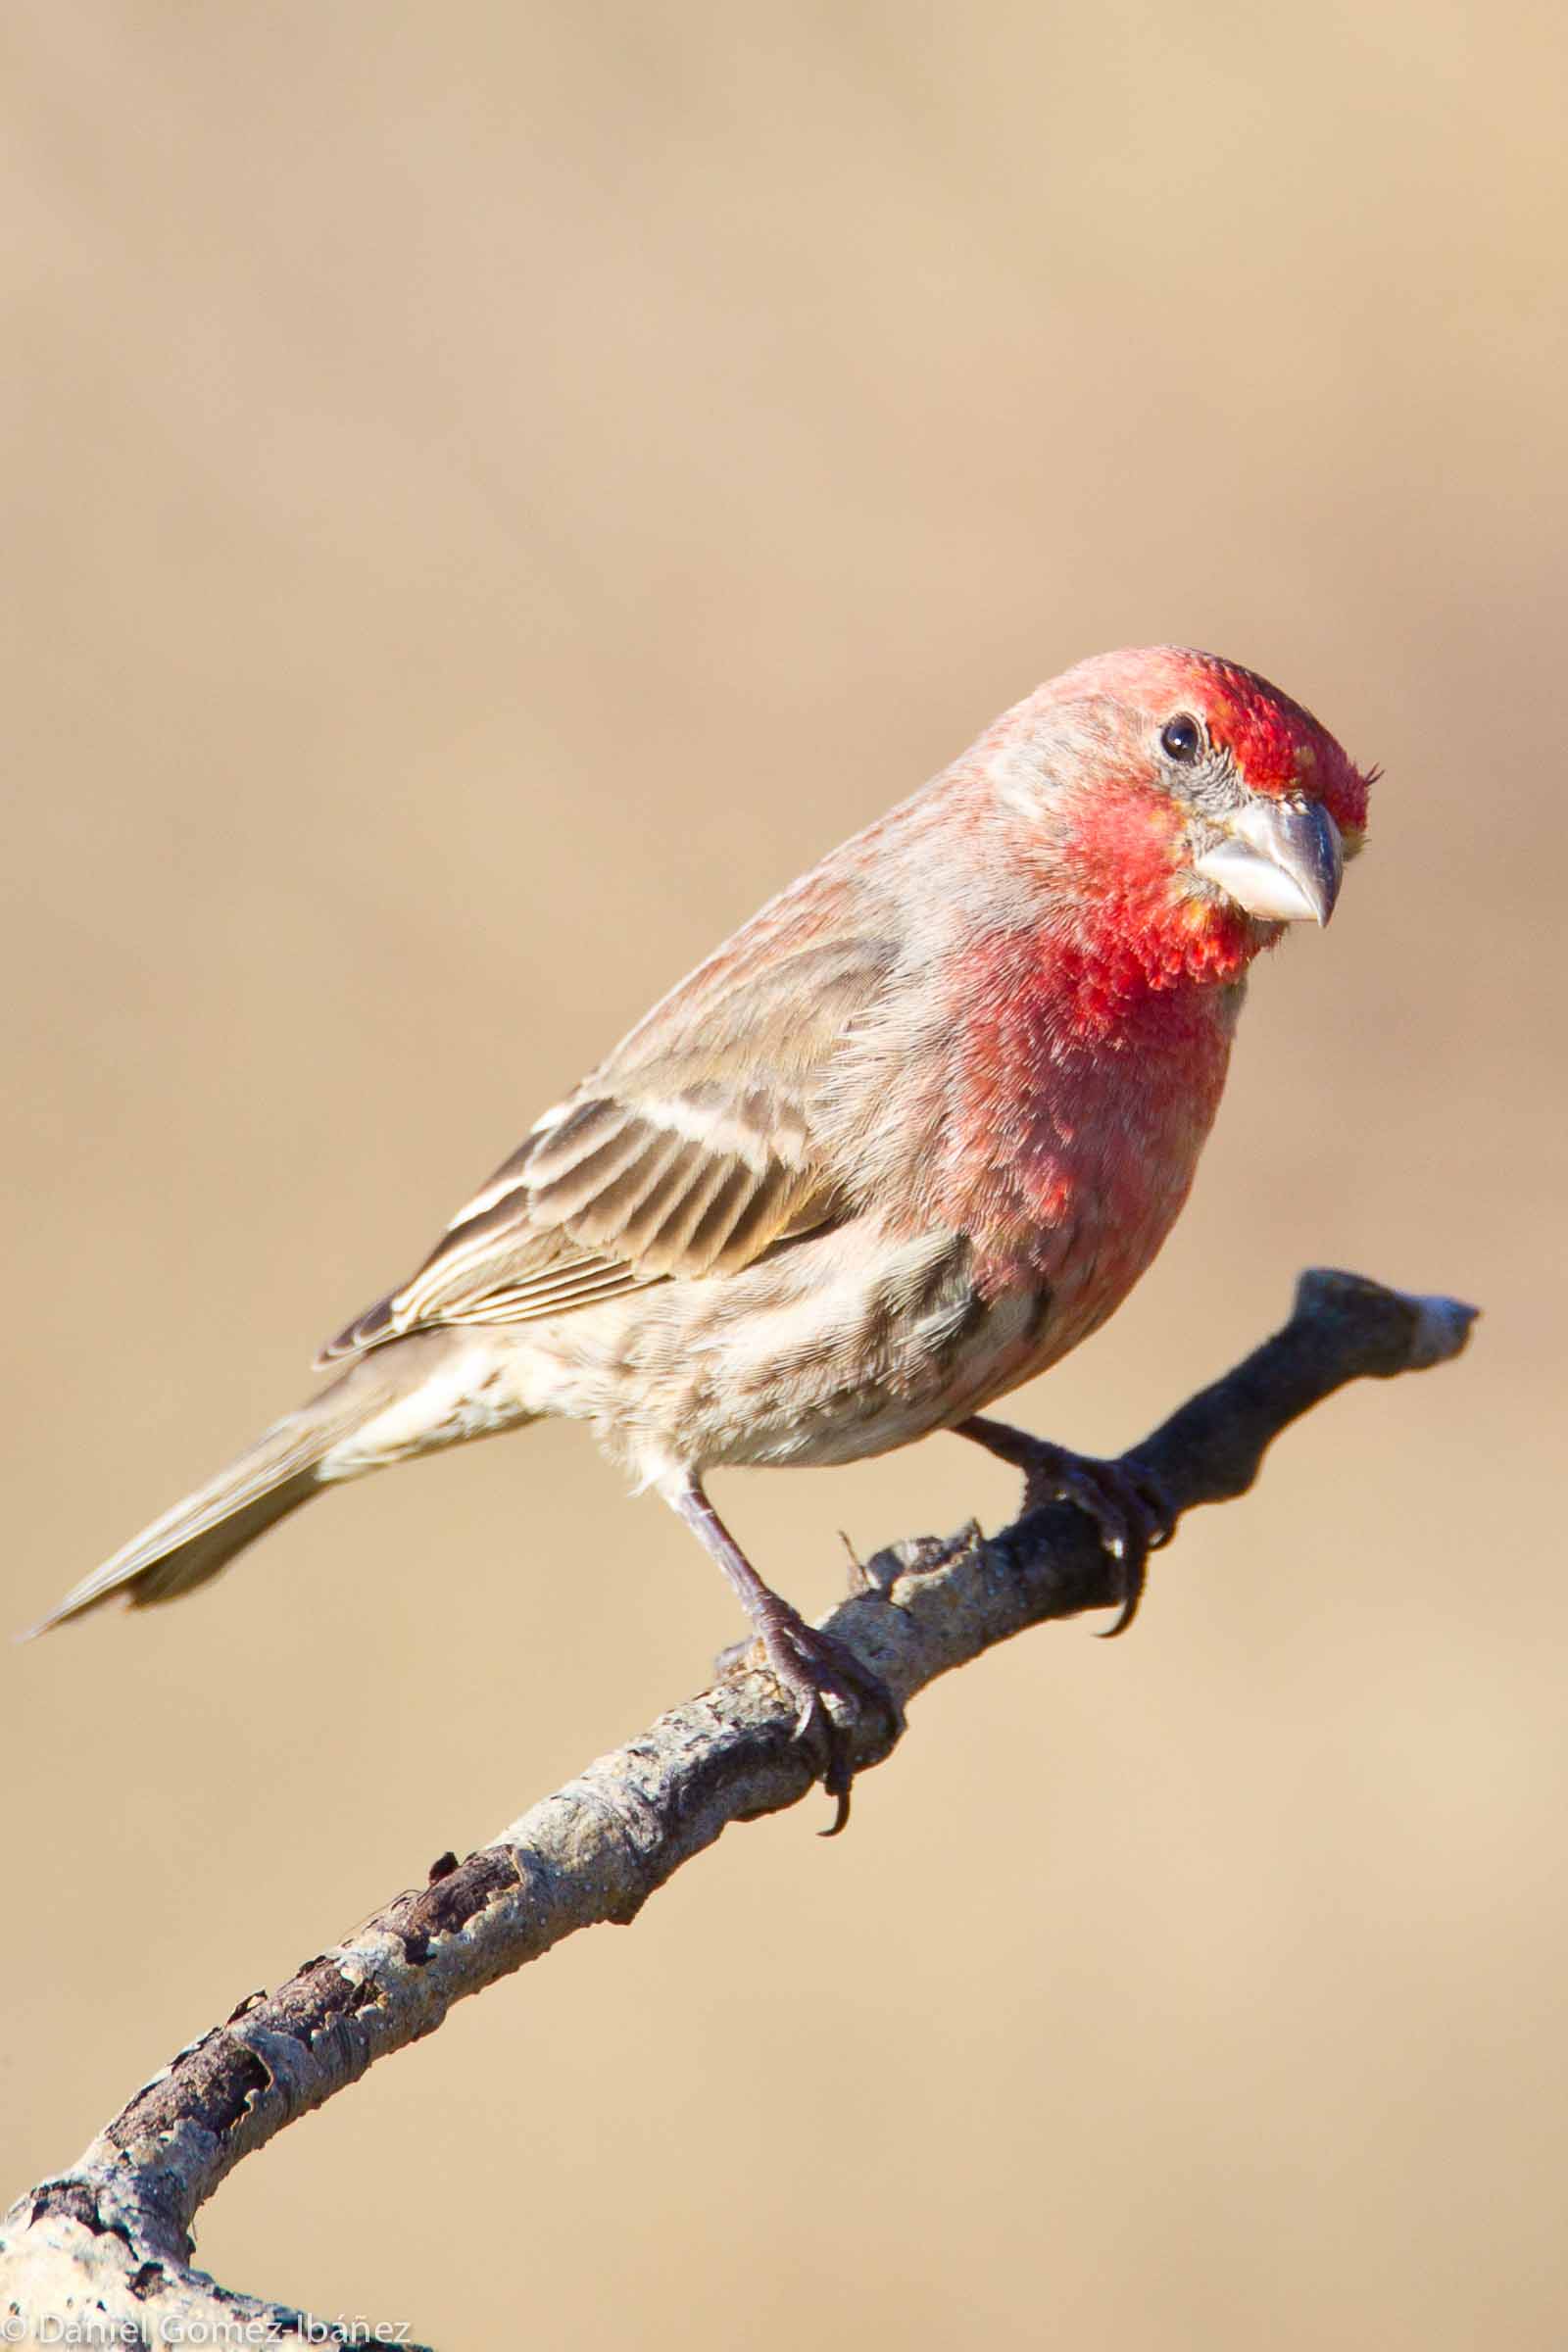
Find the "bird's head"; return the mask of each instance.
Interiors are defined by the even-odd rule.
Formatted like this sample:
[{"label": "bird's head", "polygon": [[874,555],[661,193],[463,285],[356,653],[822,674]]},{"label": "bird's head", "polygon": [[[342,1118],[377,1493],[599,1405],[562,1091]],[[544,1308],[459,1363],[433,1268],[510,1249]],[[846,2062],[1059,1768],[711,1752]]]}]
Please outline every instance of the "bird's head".
[{"label": "bird's head", "polygon": [[1362,772],[1310,713],[1257,675],[1202,652],[1161,647],[1101,655],[1064,673],[1019,707],[992,778],[1018,813],[1022,800],[1033,800],[1053,891],[1088,932],[1132,952],[1155,973],[1231,977],[1295,920],[1327,924],[1338,897],[1344,864],[1363,844],[1371,772]]}]

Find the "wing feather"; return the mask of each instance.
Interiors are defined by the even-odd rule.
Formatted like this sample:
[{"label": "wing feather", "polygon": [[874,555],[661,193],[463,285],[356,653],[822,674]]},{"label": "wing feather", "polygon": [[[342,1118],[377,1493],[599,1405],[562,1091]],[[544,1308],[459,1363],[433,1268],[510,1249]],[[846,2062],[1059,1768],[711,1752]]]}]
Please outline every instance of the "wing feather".
[{"label": "wing feather", "polygon": [[716,958],[681,985],[574,1095],[549,1112],[465,1207],[410,1281],[358,1317],[323,1352],[323,1362],[433,1323],[516,1323],[595,1304],[655,1282],[730,1271],[839,1213],[843,1189],[821,1152],[818,1115],[823,1084],[856,1019],[873,1003],[895,958],[888,945],[870,937],[805,942],[786,951],[764,931],[788,902],[780,902]]}]

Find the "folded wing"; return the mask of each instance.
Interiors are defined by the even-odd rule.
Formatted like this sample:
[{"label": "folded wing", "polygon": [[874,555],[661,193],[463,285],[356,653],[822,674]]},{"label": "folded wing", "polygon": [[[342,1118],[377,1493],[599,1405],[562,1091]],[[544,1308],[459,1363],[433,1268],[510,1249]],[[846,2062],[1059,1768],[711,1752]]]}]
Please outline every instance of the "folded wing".
[{"label": "folded wing", "polygon": [[887,945],[868,938],[784,941],[763,932],[755,942],[746,933],[677,989],[574,1094],[541,1119],[521,1146],[463,1209],[412,1280],[365,1312],[322,1351],[324,1362],[432,1324],[518,1324],[597,1303],[656,1282],[730,1271],[843,1213],[842,1194],[819,1149],[817,1109],[834,1061],[883,984],[894,958]]}]

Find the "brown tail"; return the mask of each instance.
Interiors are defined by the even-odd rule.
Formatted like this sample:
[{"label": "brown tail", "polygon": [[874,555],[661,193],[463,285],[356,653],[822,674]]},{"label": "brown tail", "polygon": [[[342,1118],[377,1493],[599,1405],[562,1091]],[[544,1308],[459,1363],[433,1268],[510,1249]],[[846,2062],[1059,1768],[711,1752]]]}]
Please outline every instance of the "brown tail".
[{"label": "brown tail", "polygon": [[154,1522],[74,1588],[24,1640],[91,1610],[118,1593],[137,1607],[172,1599],[205,1583],[275,1522],[300,1506],[322,1485],[321,1464],[332,1448],[396,1399],[424,1369],[421,1358],[393,1348],[353,1368],[299,1410],[273,1425],[247,1452]]}]

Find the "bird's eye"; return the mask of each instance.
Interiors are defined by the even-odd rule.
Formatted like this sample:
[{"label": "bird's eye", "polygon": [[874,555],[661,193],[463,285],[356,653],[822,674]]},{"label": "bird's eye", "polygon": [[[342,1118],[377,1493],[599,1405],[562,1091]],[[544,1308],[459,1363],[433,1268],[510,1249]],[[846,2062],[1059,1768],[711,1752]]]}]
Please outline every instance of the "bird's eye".
[{"label": "bird's eye", "polygon": [[1183,711],[1166,723],[1160,734],[1160,747],[1168,759],[1187,765],[1197,759],[1201,748],[1202,736],[1198,720]]}]

